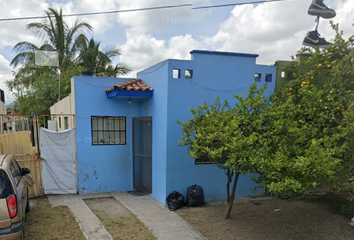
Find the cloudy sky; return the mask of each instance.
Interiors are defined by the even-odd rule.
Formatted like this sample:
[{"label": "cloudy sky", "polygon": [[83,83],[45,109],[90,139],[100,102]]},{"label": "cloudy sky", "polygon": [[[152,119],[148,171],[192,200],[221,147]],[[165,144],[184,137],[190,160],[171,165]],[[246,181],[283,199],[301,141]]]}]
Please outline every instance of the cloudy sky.
[{"label": "cloudy sky", "polygon": [[[156,10],[80,17],[94,27],[94,32],[88,34],[101,42],[102,48],[114,46],[120,48],[122,55],[115,61],[124,63],[134,70],[129,77],[134,77],[137,72],[167,58],[184,59],[190,59],[190,51],[195,49],[225,51],[260,54],[257,63],[271,65],[277,60],[290,60],[290,56],[295,54],[302,46],[303,39],[307,32],[315,28],[315,17],[307,15],[307,10],[312,0],[288,0],[258,4],[248,4],[236,6],[202,9],[191,9],[197,7],[224,4],[253,2],[257,0],[94,0],[78,0],[74,1],[64,0],[0,0],[0,19],[20,17],[42,16],[47,7],[62,8],[64,14],[110,11],[185,4],[190,4],[194,6],[160,10]],[[13,69],[9,64],[16,53],[12,51],[13,46],[20,41],[29,41],[40,45],[39,40],[26,28],[27,24],[38,20],[23,20],[21,21],[0,21],[0,88],[5,90],[5,95],[9,103],[13,98],[11,93],[6,89],[4,82],[12,78]],[[348,37],[354,34],[354,0],[323,0],[327,5],[336,10],[337,16],[331,20],[339,24],[340,29],[344,32],[344,36]],[[319,26],[319,33],[329,41],[335,36],[329,25],[329,20],[322,19]],[[73,22],[77,17],[68,17],[64,19],[69,23]]]}]

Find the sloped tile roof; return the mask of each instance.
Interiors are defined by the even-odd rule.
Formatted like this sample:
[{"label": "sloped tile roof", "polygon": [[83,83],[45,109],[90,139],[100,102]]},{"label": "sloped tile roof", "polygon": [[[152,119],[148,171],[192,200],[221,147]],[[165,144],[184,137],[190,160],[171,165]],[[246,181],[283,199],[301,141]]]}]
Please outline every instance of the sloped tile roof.
[{"label": "sloped tile roof", "polygon": [[142,81],[141,79],[134,79],[114,86],[106,91],[106,93],[112,92],[116,90],[116,89],[123,90],[132,91],[130,90],[139,91],[153,91],[153,89]]}]

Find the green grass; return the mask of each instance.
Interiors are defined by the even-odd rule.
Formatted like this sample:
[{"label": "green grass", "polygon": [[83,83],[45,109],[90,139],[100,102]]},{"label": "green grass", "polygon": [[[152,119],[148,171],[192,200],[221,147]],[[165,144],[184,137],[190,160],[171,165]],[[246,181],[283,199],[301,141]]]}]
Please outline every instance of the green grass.
[{"label": "green grass", "polygon": [[46,198],[37,198],[37,199],[30,200],[35,202],[35,204],[30,211],[26,216],[24,227],[25,236],[26,240],[59,240],[63,239],[76,240],[82,240],[86,239],[83,234],[74,216],[68,207],[64,206],[52,207]]},{"label": "green grass", "polygon": [[351,196],[347,195],[327,195],[329,196],[310,197],[305,199],[306,202],[317,204],[322,204],[328,206],[331,211],[338,214],[342,215],[348,219],[349,220],[353,218],[354,216],[354,200],[350,200],[349,197]]}]

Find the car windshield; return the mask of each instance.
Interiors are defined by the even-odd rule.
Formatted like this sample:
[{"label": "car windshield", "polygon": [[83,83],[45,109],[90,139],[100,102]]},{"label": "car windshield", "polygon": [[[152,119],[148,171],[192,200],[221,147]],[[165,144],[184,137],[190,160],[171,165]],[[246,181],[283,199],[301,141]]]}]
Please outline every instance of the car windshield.
[{"label": "car windshield", "polygon": [[10,181],[7,174],[4,170],[0,170],[0,199],[6,198],[12,194],[13,194],[13,189]]}]

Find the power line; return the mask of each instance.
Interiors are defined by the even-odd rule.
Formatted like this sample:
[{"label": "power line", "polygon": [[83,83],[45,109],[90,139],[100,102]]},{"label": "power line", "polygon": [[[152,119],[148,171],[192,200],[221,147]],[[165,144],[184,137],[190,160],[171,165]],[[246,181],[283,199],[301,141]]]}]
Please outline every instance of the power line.
[{"label": "power line", "polygon": [[238,3],[224,4],[214,5],[206,6],[194,7],[191,9],[202,9],[213,8],[226,7],[242,5],[251,4],[269,3],[271,2],[288,1],[290,0],[264,0],[262,1],[245,2]]},{"label": "power line", "polygon": [[[96,12],[85,13],[69,14],[63,14],[63,17],[82,16],[95,15],[111,14],[122,13],[131,12],[146,11],[153,10],[168,9],[185,7],[189,7],[194,6],[191,4],[182,4],[178,5],[160,6],[159,7],[139,8],[135,9],[117,10],[112,11]],[[34,16],[32,17],[26,17],[10,18],[6,18],[0,19],[0,23],[2,21],[12,21],[25,20],[40,19],[44,19],[48,17],[49,16]]]},{"label": "power line", "polygon": [[[245,2],[228,4],[224,4],[205,6],[193,7],[192,8],[193,4],[189,4],[171,5],[154,7],[142,8],[131,9],[121,10],[108,11],[98,12],[80,13],[72,14],[63,14],[63,17],[82,16],[103,15],[111,14],[124,13],[131,12],[146,11],[155,10],[168,9],[177,8],[188,7],[192,7],[191,9],[195,10],[200,9],[216,8],[242,5],[253,4],[268,3],[272,2],[291,1],[289,0],[263,0],[261,1]],[[47,16],[34,16],[30,17],[26,17],[8,18],[4,18],[0,19],[0,22],[11,21],[29,20],[38,19],[45,19],[49,17]]]}]

